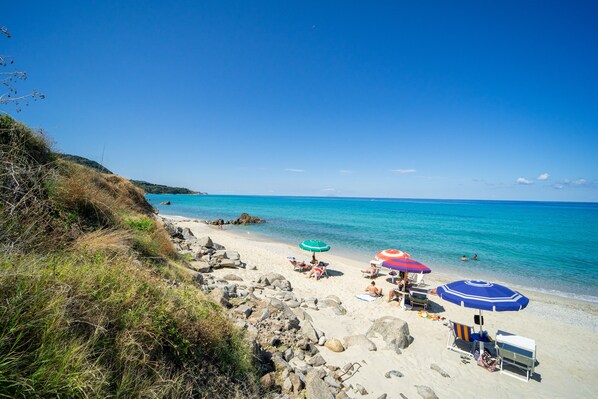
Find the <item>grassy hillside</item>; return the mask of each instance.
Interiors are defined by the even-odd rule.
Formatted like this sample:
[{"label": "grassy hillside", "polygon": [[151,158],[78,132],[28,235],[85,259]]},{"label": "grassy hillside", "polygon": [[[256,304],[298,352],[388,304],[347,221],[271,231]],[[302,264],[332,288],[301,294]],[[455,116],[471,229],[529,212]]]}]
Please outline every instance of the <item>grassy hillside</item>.
[{"label": "grassy hillside", "polygon": [[[174,187],[165,185],[155,184],[139,180],[129,180],[135,185],[143,190],[147,193],[156,194],[202,194],[201,192],[197,192],[183,187]],[[57,153],[55,156],[62,159],[88,167],[102,173],[108,174],[112,174],[112,172],[97,162],[77,155],[63,154]]]},{"label": "grassy hillside", "polygon": [[[49,397],[72,398],[188,398],[257,397],[256,370],[250,350],[241,331],[233,327],[221,308],[206,298],[179,265],[179,259],[162,225],[153,218],[151,207],[145,200],[143,191],[120,176],[108,175],[54,156],[43,138],[7,116],[0,116],[0,397],[21,398]],[[183,284],[171,284],[174,279]]]}]

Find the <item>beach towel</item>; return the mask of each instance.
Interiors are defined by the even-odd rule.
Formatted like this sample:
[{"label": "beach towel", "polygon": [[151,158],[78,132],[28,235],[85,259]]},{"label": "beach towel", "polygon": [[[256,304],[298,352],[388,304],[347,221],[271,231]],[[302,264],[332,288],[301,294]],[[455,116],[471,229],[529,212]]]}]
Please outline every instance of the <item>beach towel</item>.
[{"label": "beach towel", "polygon": [[373,297],[369,294],[360,294],[362,295],[357,295],[356,298],[363,300],[367,302],[371,302],[376,300],[380,297]]}]

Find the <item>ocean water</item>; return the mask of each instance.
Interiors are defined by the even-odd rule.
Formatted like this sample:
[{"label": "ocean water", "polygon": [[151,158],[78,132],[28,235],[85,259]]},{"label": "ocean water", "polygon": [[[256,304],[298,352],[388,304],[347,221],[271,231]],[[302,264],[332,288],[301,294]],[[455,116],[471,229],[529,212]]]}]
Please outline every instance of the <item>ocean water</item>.
[{"label": "ocean water", "polygon": [[[297,243],[310,238],[320,239],[331,245],[333,251],[353,254],[366,261],[382,249],[395,248],[408,252],[415,259],[427,265],[434,271],[450,273],[469,278],[484,278],[521,287],[598,302],[598,203],[575,203],[496,201],[352,198],[191,195],[147,195],[148,200],[163,214],[178,215],[201,219],[235,219],[243,212],[266,219],[267,223],[258,225],[226,227],[269,237],[284,242]],[[460,261],[462,254],[470,258],[477,253],[480,261]],[[170,206],[158,205],[163,201],[172,201]]]}]

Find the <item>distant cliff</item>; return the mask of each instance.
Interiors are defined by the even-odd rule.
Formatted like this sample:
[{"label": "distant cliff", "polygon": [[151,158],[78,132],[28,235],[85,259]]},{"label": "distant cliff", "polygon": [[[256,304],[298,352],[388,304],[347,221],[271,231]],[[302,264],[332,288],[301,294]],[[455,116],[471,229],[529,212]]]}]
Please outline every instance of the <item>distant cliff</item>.
[{"label": "distant cliff", "polygon": [[[182,187],[172,187],[164,185],[155,184],[144,181],[134,180],[129,180],[135,185],[143,189],[146,193],[155,194],[207,194],[205,193],[198,192]],[[105,174],[114,174],[111,171],[99,163],[80,156],[68,154],[55,154],[60,158],[82,165],[86,166]]]}]

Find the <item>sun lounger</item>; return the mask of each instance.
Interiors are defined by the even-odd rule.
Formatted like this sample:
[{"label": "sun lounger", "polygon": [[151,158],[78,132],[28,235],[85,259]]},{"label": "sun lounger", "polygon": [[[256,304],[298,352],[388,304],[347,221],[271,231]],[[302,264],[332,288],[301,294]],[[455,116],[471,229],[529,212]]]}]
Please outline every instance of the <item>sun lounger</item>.
[{"label": "sun lounger", "polygon": [[424,280],[424,274],[422,273],[413,273],[409,278],[410,281],[412,282],[413,286],[423,286],[425,285]]},{"label": "sun lounger", "polygon": [[409,295],[409,299],[413,307],[415,306],[419,306],[423,307],[424,310],[427,310],[428,299],[426,294],[424,293],[415,292],[411,290],[410,289]]},{"label": "sun lounger", "polygon": [[[473,357],[473,353],[475,348],[475,343],[480,341],[485,342],[490,342],[490,340],[487,336],[483,336],[478,333],[474,333],[473,327],[451,321],[450,322],[451,327],[447,343],[447,349],[459,352]],[[459,348],[457,344],[464,343],[469,344],[470,347],[468,351]]]},{"label": "sun lounger", "polygon": [[311,265],[307,264],[304,261],[300,262],[295,259],[295,257],[287,257],[287,258],[293,266],[295,268],[292,270],[302,272],[311,270]]},{"label": "sun lounger", "polygon": [[[534,340],[498,330],[496,337],[495,347],[497,353],[497,357],[500,361],[500,372],[521,380],[527,382],[534,372],[536,360],[536,346]],[[525,378],[517,374],[503,369],[505,365],[513,366],[525,372]]]},{"label": "sun lounger", "polygon": [[379,276],[380,268],[379,263],[381,263],[382,262],[375,261],[371,261],[370,263],[370,267],[369,269],[361,270],[362,274],[362,276],[368,278],[372,279],[377,277]]}]

